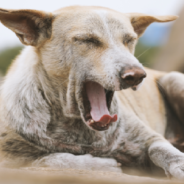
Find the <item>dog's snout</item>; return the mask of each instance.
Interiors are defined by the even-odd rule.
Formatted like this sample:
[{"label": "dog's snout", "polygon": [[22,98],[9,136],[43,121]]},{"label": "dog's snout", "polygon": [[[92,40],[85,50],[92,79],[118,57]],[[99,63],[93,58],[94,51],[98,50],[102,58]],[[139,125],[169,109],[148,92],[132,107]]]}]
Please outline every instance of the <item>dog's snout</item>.
[{"label": "dog's snout", "polygon": [[137,68],[133,68],[125,70],[124,71],[121,75],[121,77],[124,83],[125,81],[126,85],[130,86],[134,86],[140,84],[145,77],[146,77],[146,73],[143,69],[139,68],[135,67]]}]

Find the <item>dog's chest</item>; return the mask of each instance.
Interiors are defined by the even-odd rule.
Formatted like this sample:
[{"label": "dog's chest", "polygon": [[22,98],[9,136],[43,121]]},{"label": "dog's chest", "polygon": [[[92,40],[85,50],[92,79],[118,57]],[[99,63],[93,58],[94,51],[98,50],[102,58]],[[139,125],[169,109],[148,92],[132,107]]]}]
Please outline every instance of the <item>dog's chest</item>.
[{"label": "dog's chest", "polygon": [[[116,130],[114,126],[110,128],[112,133],[106,132],[97,132],[93,130],[91,130],[81,121],[83,120],[70,120],[70,122],[67,118],[66,120],[62,119],[62,122],[56,121],[52,121],[52,124],[49,125],[47,131],[47,135],[51,138],[55,140],[59,140],[57,141],[67,145],[73,145],[79,147],[80,147],[78,155],[79,154],[85,154],[93,152],[95,152],[95,150],[100,150],[101,154],[105,151],[110,151],[113,142],[116,136],[115,135]],[[72,150],[70,150],[70,153],[72,153]]]},{"label": "dog's chest", "polygon": [[[66,145],[70,146],[77,147],[77,149],[67,149],[67,152],[75,154],[90,154],[94,156],[101,157],[111,157],[115,158],[120,162],[126,165],[130,165],[130,163],[134,164],[138,164],[143,156],[144,158],[143,151],[143,147],[134,140],[129,141],[129,137],[123,133],[122,128],[118,123],[110,128],[108,131],[100,132],[96,132],[89,129],[83,122],[79,120],[74,121],[56,122],[48,127],[48,135],[52,138],[59,141]],[[60,151],[63,152],[62,147]]]}]

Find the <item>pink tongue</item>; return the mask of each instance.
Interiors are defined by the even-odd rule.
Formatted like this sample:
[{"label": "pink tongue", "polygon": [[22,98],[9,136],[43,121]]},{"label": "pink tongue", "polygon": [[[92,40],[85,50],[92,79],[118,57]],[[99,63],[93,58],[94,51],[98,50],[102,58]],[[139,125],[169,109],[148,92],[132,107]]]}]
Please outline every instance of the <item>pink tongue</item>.
[{"label": "pink tongue", "polygon": [[108,110],[106,102],[106,95],[104,89],[100,84],[93,82],[89,82],[87,83],[86,84],[86,89],[88,98],[90,102],[91,107],[91,111],[90,113],[92,117],[92,119],[96,122],[101,122],[107,124],[117,121],[117,116],[116,114],[111,116]]}]

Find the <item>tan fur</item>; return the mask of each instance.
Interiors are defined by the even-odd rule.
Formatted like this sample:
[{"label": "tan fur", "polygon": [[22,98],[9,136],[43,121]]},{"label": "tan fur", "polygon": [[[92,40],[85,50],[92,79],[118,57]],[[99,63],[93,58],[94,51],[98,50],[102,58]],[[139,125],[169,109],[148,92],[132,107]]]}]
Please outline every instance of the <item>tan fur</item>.
[{"label": "tan fur", "polygon": [[[177,101],[183,101],[183,96],[179,94],[183,89],[182,85],[177,82],[179,78],[184,79],[182,74],[171,73],[167,74],[144,68],[133,55],[138,38],[142,35],[148,25],[154,22],[166,22],[175,20],[178,16],[152,16],[135,13],[125,14],[102,7],[84,7],[77,6],[63,8],[52,13],[48,13],[31,10],[8,10],[0,9],[0,21],[17,34],[24,45],[29,45],[14,62],[7,73],[1,92],[1,103],[0,115],[1,119],[0,140],[0,157],[1,165],[10,167],[37,166],[112,171],[121,172],[120,164],[124,167],[131,167],[149,170],[153,165],[161,167],[165,172],[167,176],[173,176],[180,179],[184,179],[183,166],[184,154],[171,145],[165,138],[175,138],[177,133],[169,128],[169,114],[182,128],[182,124],[178,121],[178,116],[182,122],[181,106],[178,102],[172,106],[173,101],[177,96]],[[87,82],[97,83],[106,91],[106,102],[111,114],[119,114],[116,122],[110,123],[94,122],[90,125],[88,115],[91,109],[85,86]],[[136,89],[142,84],[139,90],[135,92],[129,88]],[[147,78],[141,83],[145,75],[146,70]]]},{"label": "tan fur", "polygon": [[150,127],[157,132],[163,135],[164,137],[167,119],[166,118],[166,111],[163,98],[158,88],[157,81],[160,77],[164,75],[164,73],[159,72],[152,70],[146,68],[147,77],[144,82],[144,83],[139,90],[135,92],[130,89],[119,92],[118,93],[119,98],[121,99],[121,103],[127,106],[125,107],[131,111],[132,111],[137,114],[137,115],[146,125]]}]

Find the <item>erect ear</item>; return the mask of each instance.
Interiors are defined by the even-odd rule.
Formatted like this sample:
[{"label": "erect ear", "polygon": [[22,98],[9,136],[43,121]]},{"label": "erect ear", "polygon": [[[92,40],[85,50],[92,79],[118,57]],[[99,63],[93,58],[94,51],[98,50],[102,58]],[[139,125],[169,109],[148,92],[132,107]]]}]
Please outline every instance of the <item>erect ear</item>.
[{"label": "erect ear", "polygon": [[41,11],[31,10],[10,10],[0,9],[0,20],[4,25],[10,29],[15,32],[15,33],[23,44],[28,45],[37,46],[47,39],[50,38],[51,34],[52,23],[53,17],[51,13],[46,13]]},{"label": "erect ear", "polygon": [[169,22],[177,19],[179,17],[177,16],[152,16],[139,13],[128,13],[130,14],[126,14],[130,19],[130,20],[135,32],[139,35],[137,36],[141,36],[149,25],[154,22]]}]

